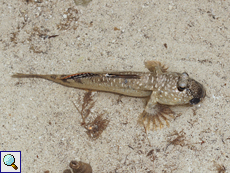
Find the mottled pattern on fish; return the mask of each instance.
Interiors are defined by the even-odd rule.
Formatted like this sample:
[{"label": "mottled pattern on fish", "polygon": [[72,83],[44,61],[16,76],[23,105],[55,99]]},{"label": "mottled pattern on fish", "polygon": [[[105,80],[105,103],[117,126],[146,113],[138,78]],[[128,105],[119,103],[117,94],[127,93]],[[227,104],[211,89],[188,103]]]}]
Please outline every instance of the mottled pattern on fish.
[{"label": "mottled pattern on fish", "polygon": [[169,125],[167,120],[171,117],[173,117],[173,113],[170,108],[165,105],[170,105],[195,104],[199,103],[205,96],[205,90],[203,86],[199,83],[190,77],[186,72],[182,73],[171,72],[167,72],[167,68],[159,62],[155,61],[147,61],[145,64],[146,68],[148,68],[149,72],[87,72],[79,73],[68,75],[49,75],[27,74],[20,74],[20,73],[13,75],[13,77],[20,78],[32,77],[33,78],[44,78],[69,87],[73,87],[83,89],[110,92],[136,97],[149,97],[149,100],[143,112],[140,116],[138,122],[148,129],[155,129],[158,127],[162,128],[164,124]]}]

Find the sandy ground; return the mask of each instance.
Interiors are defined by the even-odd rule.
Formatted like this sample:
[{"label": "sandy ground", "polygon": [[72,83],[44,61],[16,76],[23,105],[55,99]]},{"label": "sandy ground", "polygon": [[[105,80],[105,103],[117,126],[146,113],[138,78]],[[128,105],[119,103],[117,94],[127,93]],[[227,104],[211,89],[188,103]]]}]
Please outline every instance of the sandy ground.
[{"label": "sandy ground", "polygon": [[[40,173],[48,170],[53,173],[62,172],[67,169],[70,161],[75,160],[90,163],[95,173],[124,173],[195,172],[217,172],[223,170],[230,173],[230,121],[229,117],[230,105],[230,78],[230,4],[229,0],[215,1],[173,1],[119,0],[94,0],[87,6],[78,6],[71,0],[62,1],[38,0],[15,0],[9,1],[1,0],[0,5],[0,84],[1,88],[0,99],[1,151],[18,150],[22,151],[22,171]],[[157,60],[169,66],[169,71],[182,72],[186,71],[190,76],[203,84],[207,91],[207,97],[199,106],[191,107],[186,106],[174,107],[176,118],[170,122],[170,127],[155,131],[146,133],[142,126],[137,125],[138,116],[143,110],[145,103],[144,99],[126,97],[108,93],[94,92],[91,97],[95,103],[88,118],[87,122],[102,114],[110,122],[99,138],[94,140],[86,134],[86,129],[81,125],[82,119],[73,102],[81,109],[86,91],[66,87],[41,79],[14,79],[10,76],[15,73],[66,74],[87,71],[147,71],[143,64],[144,60]]]}]

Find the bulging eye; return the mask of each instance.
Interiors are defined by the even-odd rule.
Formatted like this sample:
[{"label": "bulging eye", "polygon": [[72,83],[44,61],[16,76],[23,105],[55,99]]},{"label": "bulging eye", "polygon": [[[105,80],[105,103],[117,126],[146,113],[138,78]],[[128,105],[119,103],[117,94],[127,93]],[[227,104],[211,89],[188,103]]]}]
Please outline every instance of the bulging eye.
[{"label": "bulging eye", "polygon": [[179,92],[180,91],[182,91],[186,88],[184,87],[178,87]]},{"label": "bulging eye", "polygon": [[186,72],[185,72],[181,74],[178,81],[177,86],[178,84],[178,89],[181,93],[185,88],[187,88],[189,76]]}]

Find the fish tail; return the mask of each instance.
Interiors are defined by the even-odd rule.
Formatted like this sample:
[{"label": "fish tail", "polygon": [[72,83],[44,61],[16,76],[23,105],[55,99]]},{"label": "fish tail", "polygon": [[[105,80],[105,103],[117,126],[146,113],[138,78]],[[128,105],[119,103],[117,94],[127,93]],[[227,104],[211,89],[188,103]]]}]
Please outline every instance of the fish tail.
[{"label": "fish tail", "polygon": [[13,75],[10,77],[17,78],[45,78],[45,75],[33,74],[29,74],[17,73]]},{"label": "fish tail", "polygon": [[57,81],[61,79],[61,77],[66,76],[64,75],[54,75],[56,74],[52,75],[47,75],[33,74],[29,74],[17,73],[13,75],[10,77],[17,78],[41,78],[57,82]]}]

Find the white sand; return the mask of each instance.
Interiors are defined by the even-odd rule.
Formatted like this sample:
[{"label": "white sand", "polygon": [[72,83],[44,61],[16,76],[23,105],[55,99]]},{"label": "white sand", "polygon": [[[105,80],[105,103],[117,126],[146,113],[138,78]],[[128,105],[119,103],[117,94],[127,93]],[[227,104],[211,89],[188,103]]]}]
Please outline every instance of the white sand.
[{"label": "white sand", "polygon": [[[195,172],[217,172],[218,164],[223,165],[229,173],[230,167],[230,120],[229,116],[230,106],[230,79],[230,4],[229,0],[215,1],[153,1],[137,0],[133,1],[113,0],[93,0],[87,7],[77,6],[70,0],[60,2],[45,0],[41,3],[31,2],[27,4],[25,0],[1,0],[0,5],[0,84],[1,88],[0,99],[1,150],[22,150],[22,172],[29,172],[40,173],[48,170],[53,173],[61,172],[68,167],[69,162],[74,159],[90,163],[95,173],[126,173]],[[82,99],[85,91],[66,87],[41,79],[12,79],[11,75],[18,72],[48,74],[66,74],[87,71],[147,71],[142,63],[146,60],[157,60],[169,66],[169,71],[187,72],[190,76],[203,84],[207,90],[207,96],[198,109],[194,107],[174,107],[178,117],[170,123],[170,127],[146,134],[143,128],[137,125],[137,117],[143,110],[145,103],[143,99],[126,97],[121,97],[121,101],[117,102],[120,96],[108,93],[94,93],[93,97],[96,103],[89,118],[94,117],[103,112],[110,121],[109,125],[98,140],[93,141],[86,135],[85,130],[81,125],[81,117],[72,103]],[[184,136],[184,140],[178,145],[169,145],[168,141],[176,138],[175,131]],[[53,35],[59,36],[48,38]]]}]

